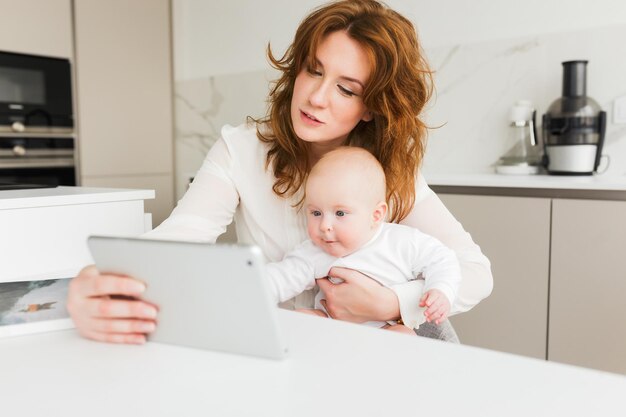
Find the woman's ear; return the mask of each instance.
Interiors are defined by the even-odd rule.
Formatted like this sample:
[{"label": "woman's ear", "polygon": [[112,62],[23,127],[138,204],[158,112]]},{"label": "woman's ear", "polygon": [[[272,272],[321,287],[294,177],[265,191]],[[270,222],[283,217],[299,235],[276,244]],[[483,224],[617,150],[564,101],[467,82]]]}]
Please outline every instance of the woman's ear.
[{"label": "woman's ear", "polygon": [[378,225],[385,220],[387,214],[388,208],[387,202],[381,201],[376,206],[373,213],[373,226],[377,226]]},{"label": "woman's ear", "polygon": [[370,111],[368,110],[367,109],[363,115],[361,120],[365,122],[369,122],[369,121],[373,120],[373,113]]}]

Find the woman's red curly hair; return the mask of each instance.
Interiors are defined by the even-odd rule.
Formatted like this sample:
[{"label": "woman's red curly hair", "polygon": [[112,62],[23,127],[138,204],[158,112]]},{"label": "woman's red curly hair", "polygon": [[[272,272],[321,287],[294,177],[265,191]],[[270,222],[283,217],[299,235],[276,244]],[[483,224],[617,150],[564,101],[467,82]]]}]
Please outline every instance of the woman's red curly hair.
[{"label": "woman's red curly hair", "polygon": [[372,0],[349,0],[333,2],[315,9],[300,25],[293,41],[281,59],[274,57],[268,44],[268,57],[273,67],[283,73],[270,90],[268,113],[265,118],[257,121],[257,137],[269,146],[266,163],[267,168],[271,166],[276,180],[272,188],[276,194],[285,197],[293,196],[303,185],[310,170],[307,143],[297,137],[292,124],[290,108],[296,76],[310,65],[314,66],[316,52],[319,45],[328,34],[338,31],[344,31],[361,45],[369,58],[371,72],[362,97],[365,105],[374,116],[371,122],[360,121],[348,137],[346,145],[363,147],[372,153],[380,162],[385,172],[387,185],[387,200],[390,207],[389,221],[397,222],[406,217],[414,205],[416,176],[425,151],[427,128],[420,115],[432,92],[432,74],[417,39],[415,28],[409,20],[380,2]]}]

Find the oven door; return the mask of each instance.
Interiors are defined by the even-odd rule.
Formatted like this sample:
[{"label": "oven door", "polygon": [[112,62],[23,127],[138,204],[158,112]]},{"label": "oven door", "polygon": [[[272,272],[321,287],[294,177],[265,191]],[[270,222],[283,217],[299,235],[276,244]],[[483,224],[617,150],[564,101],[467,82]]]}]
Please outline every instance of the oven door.
[{"label": "oven door", "polygon": [[12,53],[0,51],[0,132],[66,133],[73,130],[72,91],[70,62],[66,59]]},{"label": "oven door", "polygon": [[76,176],[74,138],[6,138],[0,137],[0,184],[5,188],[22,185],[39,185],[54,186],[61,185],[72,186],[77,185]]}]

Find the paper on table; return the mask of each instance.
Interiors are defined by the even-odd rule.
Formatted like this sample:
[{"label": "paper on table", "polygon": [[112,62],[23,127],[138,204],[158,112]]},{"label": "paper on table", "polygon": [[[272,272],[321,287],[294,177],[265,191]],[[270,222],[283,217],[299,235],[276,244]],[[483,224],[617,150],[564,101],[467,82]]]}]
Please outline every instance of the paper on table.
[{"label": "paper on table", "polygon": [[69,317],[66,307],[66,302],[69,283],[71,278],[78,272],[74,270],[65,270],[34,276],[24,277],[18,280],[0,283],[0,336],[13,336],[46,331],[65,329],[73,327],[73,323]]}]

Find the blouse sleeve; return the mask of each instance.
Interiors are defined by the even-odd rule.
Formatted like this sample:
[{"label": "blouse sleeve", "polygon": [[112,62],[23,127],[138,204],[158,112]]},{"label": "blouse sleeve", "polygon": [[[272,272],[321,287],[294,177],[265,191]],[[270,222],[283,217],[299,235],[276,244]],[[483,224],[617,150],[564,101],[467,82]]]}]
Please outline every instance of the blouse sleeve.
[{"label": "blouse sleeve", "polygon": [[239,197],[236,186],[232,178],[232,158],[224,139],[219,139],[212,147],[195,177],[189,188],[172,213],[161,225],[144,235],[146,238],[208,242],[214,243],[219,235],[225,232],[226,228],[231,222],[239,202]]},{"label": "blouse sleeve", "polygon": [[315,269],[312,261],[315,257],[316,252],[311,241],[307,240],[285,255],[285,258],[281,261],[266,264],[265,272],[267,278],[270,282],[270,287],[275,297],[277,303],[286,301],[296,296],[306,290],[314,288],[316,284],[315,277]]},{"label": "blouse sleeve", "polygon": [[[420,174],[418,181],[415,206],[409,214],[401,223],[414,227],[436,238],[455,252],[461,267],[462,278],[454,305],[451,310],[452,314],[468,311],[491,293],[493,285],[493,280],[490,263],[479,247],[472,239],[470,235],[447,209],[438,197],[427,185],[424,179]],[[393,287],[400,301],[401,314],[403,310],[402,303],[407,301],[410,297],[416,305],[419,299],[414,297],[420,292],[421,288],[412,288],[418,286],[416,280]],[[414,307],[405,306],[404,311],[416,311]]]}]

